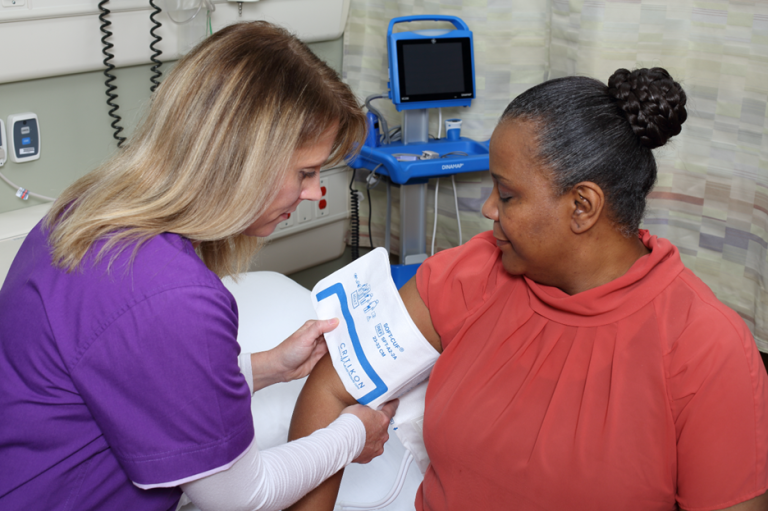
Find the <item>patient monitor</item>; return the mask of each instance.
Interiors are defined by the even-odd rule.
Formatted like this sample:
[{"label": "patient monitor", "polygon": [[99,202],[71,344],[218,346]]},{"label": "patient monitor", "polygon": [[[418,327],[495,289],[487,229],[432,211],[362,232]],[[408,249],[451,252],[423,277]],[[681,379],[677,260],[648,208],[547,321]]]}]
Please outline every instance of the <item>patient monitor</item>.
[{"label": "patient monitor", "polygon": [[[480,142],[461,136],[457,129],[458,119],[452,120],[450,137],[441,137],[441,126],[435,138],[429,134],[429,109],[437,109],[440,116],[444,107],[469,107],[477,94],[473,53],[473,35],[464,21],[454,16],[436,15],[422,15],[395,18],[390,21],[387,33],[389,95],[370,96],[365,102],[368,109],[369,135],[359,154],[349,165],[353,168],[364,168],[387,177],[387,220],[385,232],[385,248],[389,249],[391,240],[392,183],[399,185],[400,205],[400,264],[392,266],[392,273],[398,287],[413,275],[417,266],[426,259],[426,204],[427,184],[430,179],[450,176],[460,173],[488,170],[489,151],[487,142]],[[390,130],[385,117],[371,103],[372,99],[388,97],[402,116],[402,128]],[[396,27],[418,22],[420,26],[435,21],[440,28],[395,31]],[[454,28],[441,28],[450,23]],[[379,128],[382,136],[376,136]]]},{"label": "patient monitor", "polygon": [[[412,16],[392,19],[389,25],[387,37],[390,86],[390,98],[398,111],[427,108],[470,106],[471,100],[475,98],[475,89],[472,33],[461,19],[451,16],[427,15],[423,16]],[[435,29],[394,33],[395,24],[415,21],[447,21],[456,26],[455,30]]]}]

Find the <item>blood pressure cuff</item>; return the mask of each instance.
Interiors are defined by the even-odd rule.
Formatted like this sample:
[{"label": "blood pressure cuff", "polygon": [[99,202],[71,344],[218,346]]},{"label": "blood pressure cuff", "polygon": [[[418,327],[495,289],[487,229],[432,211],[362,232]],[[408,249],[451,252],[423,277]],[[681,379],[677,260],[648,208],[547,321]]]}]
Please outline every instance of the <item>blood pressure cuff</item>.
[{"label": "blood pressure cuff", "polygon": [[339,318],[340,326],[325,335],[332,362],[347,391],[360,403],[378,410],[386,402],[399,396],[427,378],[439,354],[420,332],[408,313],[391,276],[388,253],[382,248],[378,248],[321,280],[312,291],[312,301],[319,319]]},{"label": "blood pressure cuff", "polygon": [[430,462],[423,438],[423,425],[425,410],[425,400],[428,381],[424,381],[411,390],[400,396],[397,410],[392,420],[395,432],[402,444],[412,455],[421,473],[425,474]]}]

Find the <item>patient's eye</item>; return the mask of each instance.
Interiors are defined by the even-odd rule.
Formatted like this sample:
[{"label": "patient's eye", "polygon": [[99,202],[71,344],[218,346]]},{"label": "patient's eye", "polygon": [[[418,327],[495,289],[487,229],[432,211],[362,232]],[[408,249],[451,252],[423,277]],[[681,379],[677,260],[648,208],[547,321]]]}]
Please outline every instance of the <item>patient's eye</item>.
[{"label": "patient's eye", "polygon": [[492,176],[494,187],[498,192],[500,200],[505,203],[509,201],[514,195],[502,185],[496,175],[492,174]]},{"label": "patient's eye", "polygon": [[500,186],[498,186],[499,199],[503,202],[508,202],[511,198],[512,200],[513,196],[509,191],[505,190]]}]

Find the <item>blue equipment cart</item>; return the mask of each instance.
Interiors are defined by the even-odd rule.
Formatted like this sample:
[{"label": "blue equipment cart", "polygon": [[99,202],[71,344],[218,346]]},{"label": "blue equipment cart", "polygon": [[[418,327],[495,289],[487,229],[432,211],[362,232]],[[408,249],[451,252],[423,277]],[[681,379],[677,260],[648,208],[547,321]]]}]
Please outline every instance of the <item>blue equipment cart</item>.
[{"label": "blue equipment cart", "polygon": [[[400,265],[391,265],[394,281],[400,287],[415,274],[418,265],[426,259],[426,196],[428,179],[488,169],[488,142],[479,142],[463,137],[429,139],[428,128],[429,121],[428,108],[468,106],[475,97],[475,84],[472,33],[462,20],[453,16],[424,15],[393,18],[388,26],[387,43],[389,66],[389,98],[403,115],[401,141],[383,144],[373,134],[373,122],[369,127],[371,131],[358,156],[349,164],[353,169],[365,168],[389,177],[387,192],[388,201],[385,247],[389,252],[391,228],[391,184],[400,185]],[[441,21],[453,24],[454,30],[436,29],[394,33],[394,25],[417,21]]]}]

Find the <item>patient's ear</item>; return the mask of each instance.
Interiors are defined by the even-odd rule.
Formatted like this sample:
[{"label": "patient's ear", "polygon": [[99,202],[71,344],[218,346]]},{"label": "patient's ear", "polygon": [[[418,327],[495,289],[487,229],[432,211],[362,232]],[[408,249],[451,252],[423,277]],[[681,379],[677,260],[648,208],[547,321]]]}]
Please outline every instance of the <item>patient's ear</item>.
[{"label": "patient's ear", "polygon": [[571,230],[576,234],[581,234],[588,231],[596,224],[603,214],[605,207],[605,197],[601,188],[593,182],[582,182],[574,186],[568,193],[571,204]]}]

